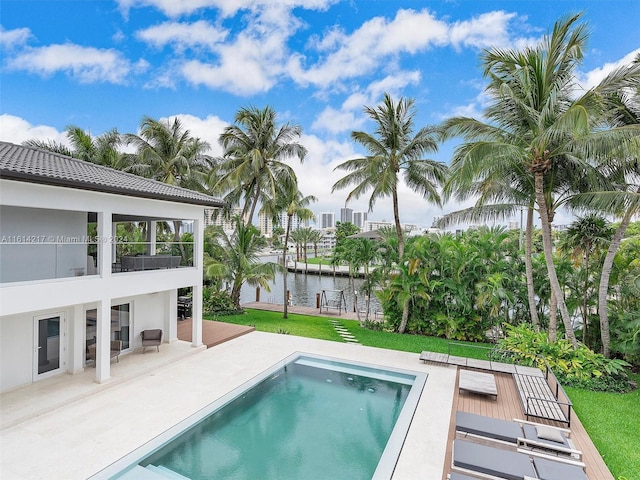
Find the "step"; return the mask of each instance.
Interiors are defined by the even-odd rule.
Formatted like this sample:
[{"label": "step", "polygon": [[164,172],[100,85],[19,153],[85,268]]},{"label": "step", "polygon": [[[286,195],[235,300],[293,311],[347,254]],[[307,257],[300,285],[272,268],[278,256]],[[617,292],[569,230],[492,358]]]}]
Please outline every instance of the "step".
[{"label": "step", "polygon": [[166,467],[161,465],[158,466],[150,464],[145,468],[157,474],[161,477],[165,479],[180,480],[189,480],[188,478],[183,476],[176,472]]},{"label": "step", "polygon": [[119,476],[118,478],[121,480],[166,480],[167,477],[139,465],[136,465],[134,468]]}]

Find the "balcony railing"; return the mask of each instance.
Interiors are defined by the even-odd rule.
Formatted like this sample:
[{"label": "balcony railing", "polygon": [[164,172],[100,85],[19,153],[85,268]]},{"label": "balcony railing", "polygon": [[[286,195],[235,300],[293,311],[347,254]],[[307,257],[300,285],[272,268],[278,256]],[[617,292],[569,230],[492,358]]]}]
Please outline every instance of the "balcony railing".
[{"label": "balcony railing", "polygon": [[4,238],[0,245],[0,283],[6,283],[43,280],[95,275],[100,274],[97,259],[97,243],[81,241],[48,241],[47,237],[25,236],[18,236],[10,238]]}]

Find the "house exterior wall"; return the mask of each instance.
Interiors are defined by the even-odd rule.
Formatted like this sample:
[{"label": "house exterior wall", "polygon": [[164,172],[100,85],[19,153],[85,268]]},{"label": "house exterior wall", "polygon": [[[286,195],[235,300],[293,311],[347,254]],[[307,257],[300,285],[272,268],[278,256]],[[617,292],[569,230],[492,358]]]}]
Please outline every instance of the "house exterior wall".
[{"label": "house exterior wall", "polygon": [[[131,340],[133,349],[140,347],[140,331],[150,328],[163,328],[165,342],[177,339],[177,288],[193,287],[194,346],[201,344],[202,307],[201,290],[202,280],[204,207],[165,201],[125,196],[0,179],[0,199],[3,214],[8,212],[8,218],[3,219],[1,235],[5,235],[5,224],[12,235],[44,235],[54,231],[66,236],[86,235],[87,212],[96,212],[98,220],[98,275],[12,281],[0,278],[0,392],[33,382],[35,338],[34,317],[61,312],[65,317],[63,346],[62,372],[77,373],[83,370],[86,344],[85,331],[85,313],[87,309],[98,309],[97,334],[99,341],[96,382],[108,381],[110,374],[109,342],[110,306],[125,303],[131,303]],[[194,236],[193,267],[117,273],[113,273],[112,214],[192,221]],[[86,265],[86,245],[82,244],[82,263]],[[21,263],[2,264],[10,271]],[[30,214],[20,220],[21,212]]]}]

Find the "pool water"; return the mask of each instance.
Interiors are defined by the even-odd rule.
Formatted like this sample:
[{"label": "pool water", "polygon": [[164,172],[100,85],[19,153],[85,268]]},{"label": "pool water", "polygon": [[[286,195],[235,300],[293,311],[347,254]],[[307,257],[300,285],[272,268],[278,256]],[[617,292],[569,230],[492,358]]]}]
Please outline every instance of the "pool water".
[{"label": "pool water", "polygon": [[[368,367],[308,356],[299,356],[284,365],[269,371],[267,376],[220,408],[215,410],[135,464],[135,470],[128,469],[112,478],[140,478],[140,468],[157,474],[159,478],[216,479],[242,480],[299,479],[372,479],[415,381],[416,375]],[[391,466],[387,464],[383,469],[392,472],[399,450],[397,444]],[[405,419],[405,431],[398,434],[400,447],[408,424]]]}]

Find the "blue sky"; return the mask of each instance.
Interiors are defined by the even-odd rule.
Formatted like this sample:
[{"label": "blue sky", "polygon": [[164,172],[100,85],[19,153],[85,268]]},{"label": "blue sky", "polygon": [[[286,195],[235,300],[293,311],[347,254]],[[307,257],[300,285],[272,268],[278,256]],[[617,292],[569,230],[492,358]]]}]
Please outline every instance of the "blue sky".
[{"label": "blue sky", "polygon": [[[373,129],[363,113],[363,105],[376,106],[384,92],[416,99],[416,127],[435,124],[452,115],[480,116],[484,106],[483,82],[478,59],[483,48],[524,46],[538,41],[560,16],[581,11],[592,32],[579,78],[582,88],[592,87],[614,67],[628,63],[640,49],[640,2],[633,0],[533,1],[303,0],[2,0],[0,42],[2,49],[0,95],[0,140],[18,143],[31,138],[65,141],[64,128],[72,124],[97,135],[116,127],[121,133],[135,133],[143,116],[164,119],[178,116],[194,135],[210,142],[212,155],[222,154],[216,138],[240,107],[272,105],[280,121],[300,124],[304,132],[301,140],[310,153],[302,166],[292,160],[303,194],[319,197],[314,212],[337,211],[343,207],[348,190],[331,193],[331,186],[341,175],[333,167],[362,153],[349,139],[350,131]],[[439,210],[402,187],[400,201],[401,221],[429,227],[435,216],[462,207],[452,203]],[[369,219],[392,220],[390,200],[379,200]],[[432,158],[448,163],[454,144],[446,144]],[[367,210],[368,196],[349,203],[354,210]]]}]

